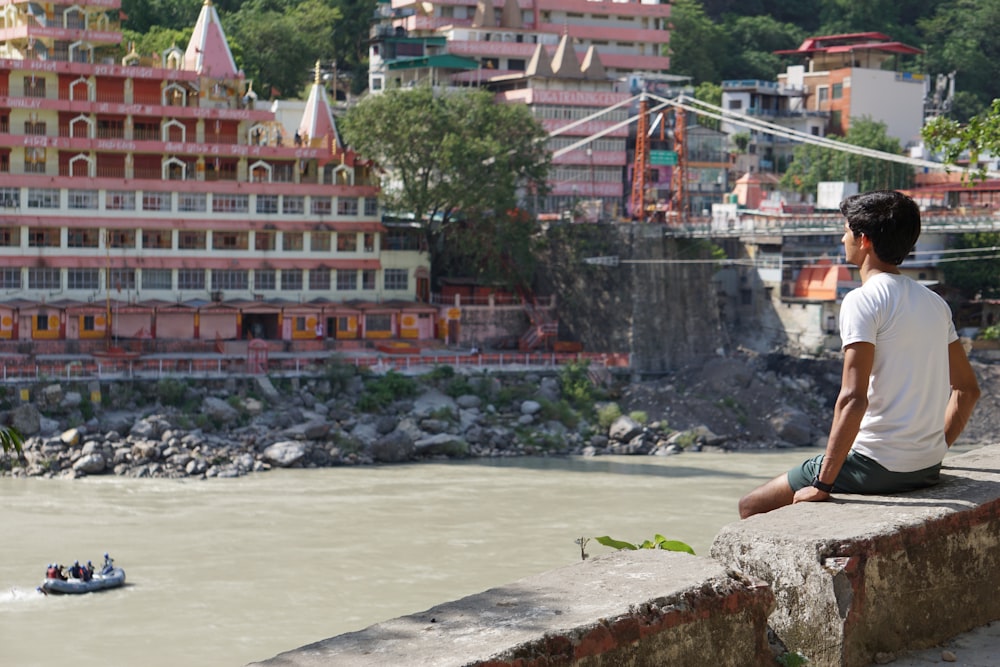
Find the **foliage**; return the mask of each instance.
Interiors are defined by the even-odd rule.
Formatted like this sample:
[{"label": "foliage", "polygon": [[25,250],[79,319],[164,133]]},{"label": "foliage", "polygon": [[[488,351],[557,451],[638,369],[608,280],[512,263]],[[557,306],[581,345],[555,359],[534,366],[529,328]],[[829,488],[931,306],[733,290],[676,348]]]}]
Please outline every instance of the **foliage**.
[{"label": "foliage", "polygon": [[347,113],[340,124],[343,136],[354,149],[392,172],[393,180],[383,183],[380,194],[386,210],[404,217],[412,216],[424,225],[435,277],[447,273],[515,284],[524,281],[524,263],[529,261],[533,222],[519,210],[518,192],[523,190],[544,196],[550,158],[543,140],[547,134],[526,106],[495,103],[492,92],[481,90],[465,92],[436,92],[426,85],[411,89],[390,89],[381,94],[369,96]]},{"label": "foliage", "polygon": [[1000,324],[994,324],[980,330],[976,337],[978,340],[1000,340]]},{"label": "foliage", "polygon": [[589,376],[589,363],[583,360],[578,361],[572,361],[562,366],[559,371],[559,379],[562,394],[570,404],[578,409],[591,410],[596,396],[596,388]]},{"label": "foliage", "polygon": [[[844,181],[857,182],[861,191],[880,189],[904,189],[910,186],[913,180],[913,169],[909,166],[851,154],[811,144],[803,144],[795,148],[792,162],[781,180],[781,187],[805,194],[814,194],[820,181]],[[829,137],[833,140],[889,153],[902,154],[902,148],[898,140],[888,136],[885,124],[867,118],[853,119],[846,137]]]},{"label": "foliage", "polygon": [[[717,107],[721,107],[722,101],[722,86],[716,83],[708,81],[704,81],[697,85],[694,92],[695,99],[702,101]],[[701,126],[716,130],[720,130],[721,120],[704,116],[698,116],[698,122]]]},{"label": "foliage", "polygon": [[723,28],[715,23],[706,15],[701,3],[696,0],[674,0],[670,17],[673,28],[668,49],[671,60],[671,72],[679,75],[690,76],[696,84],[707,81],[717,82],[723,79],[722,54],[728,53],[728,40]]},{"label": "foliage", "polygon": [[335,356],[326,360],[323,370],[324,378],[329,382],[331,390],[335,395],[341,393],[347,389],[352,378],[356,376],[358,372],[355,366],[342,360],[341,358]]},{"label": "foliage", "polygon": [[980,156],[1000,155],[1000,99],[994,99],[988,112],[971,117],[965,124],[943,117],[938,117],[931,120],[922,128],[922,134],[929,150],[942,153],[942,161],[947,164],[954,165],[964,158],[977,169],[972,174],[973,180],[984,180],[987,174],[987,163],[980,163]]},{"label": "foliage", "polygon": [[164,378],[157,382],[156,391],[162,404],[171,406],[180,407],[185,403],[188,388],[187,384],[179,380],[172,378]]},{"label": "foliage", "polygon": [[639,424],[644,424],[648,423],[649,418],[647,412],[640,410],[635,410],[630,412],[628,416],[634,421]]},{"label": "foliage", "polygon": [[384,408],[397,399],[408,398],[416,395],[418,391],[418,383],[413,379],[390,369],[385,375],[371,379],[366,382],[364,392],[358,401],[358,408],[366,412],[372,412]]},{"label": "foliage", "polygon": [[455,376],[455,370],[453,366],[445,364],[443,365],[436,365],[427,375],[427,379],[432,382],[438,382],[442,380],[449,380]]},{"label": "foliage", "polygon": [[[989,298],[1000,296],[1000,264],[994,259],[989,259],[984,256],[991,253],[981,253],[981,257],[973,256],[963,259],[955,259],[942,264],[947,284],[960,290],[967,298],[974,298],[978,295]],[[957,250],[966,249],[987,249],[994,250],[1000,247],[1000,233],[996,232],[962,233],[954,242],[952,247]]]},{"label": "foliage", "polygon": [[801,667],[809,663],[809,659],[797,651],[795,652],[787,652],[782,654],[776,658],[777,663],[783,667]]},{"label": "foliage", "polygon": [[580,416],[566,400],[552,401],[543,399],[539,401],[541,406],[540,416],[547,421],[557,421],[569,428],[576,428],[580,420]]},{"label": "foliage", "polygon": [[671,551],[688,553],[694,555],[694,550],[687,544],[681,541],[673,540],[668,540],[660,534],[656,534],[653,540],[645,540],[641,543],[634,544],[629,542],[617,540],[607,536],[602,536],[593,538],[601,544],[619,550],[660,549]]},{"label": "foliage", "polygon": [[613,401],[597,407],[597,418],[599,426],[605,431],[622,415],[620,407]]},{"label": "foliage", "polygon": [[12,452],[16,453],[18,457],[23,456],[23,437],[14,427],[6,426],[0,426],[0,446],[5,454]]}]

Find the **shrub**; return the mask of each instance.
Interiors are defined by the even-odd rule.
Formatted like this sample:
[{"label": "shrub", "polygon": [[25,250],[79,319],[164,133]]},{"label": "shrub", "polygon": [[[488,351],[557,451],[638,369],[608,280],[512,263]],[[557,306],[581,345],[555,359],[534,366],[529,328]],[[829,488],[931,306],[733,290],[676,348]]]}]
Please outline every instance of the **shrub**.
[{"label": "shrub", "polygon": [[455,375],[455,371],[453,367],[445,364],[436,366],[426,375],[429,382],[436,382],[453,378]]},{"label": "shrub", "polygon": [[976,339],[983,340],[1000,340],[1000,324],[994,324],[979,331]]},{"label": "shrub", "polygon": [[374,412],[391,404],[394,400],[411,397],[418,393],[418,385],[416,381],[395,371],[390,370],[385,375],[369,380],[365,385],[365,391],[358,401],[358,408],[366,412]]},{"label": "shrub", "polygon": [[560,383],[563,396],[575,407],[579,409],[590,409],[595,399],[595,389],[588,374],[589,363],[582,361],[577,362],[571,362],[561,367],[559,374]]},{"label": "shrub", "polygon": [[640,424],[644,425],[648,423],[648,415],[645,411],[639,410],[634,410],[629,413],[629,417],[634,421]]},{"label": "shrub", "polygon": [[540,404],[542,408],[539,414],[546,420],[557,421],[571,429],[576,428],[580,420],[580,416],[567,401],[565,399],[555,402],[541,399]]},{"label": "shrub", "polygon": [[597,408],[597,418],[599,426],[606,432],[616,419],[621,416],[622,412],[616,403],[611,402],[603,405]]},{"label": "shrub", "polygon": [[163,404],[177,407],[181,407],[184,403],[187,390],[187,385],[182,381],[172,378],[166,378],[161,380],[157,384],[157,392]]}]

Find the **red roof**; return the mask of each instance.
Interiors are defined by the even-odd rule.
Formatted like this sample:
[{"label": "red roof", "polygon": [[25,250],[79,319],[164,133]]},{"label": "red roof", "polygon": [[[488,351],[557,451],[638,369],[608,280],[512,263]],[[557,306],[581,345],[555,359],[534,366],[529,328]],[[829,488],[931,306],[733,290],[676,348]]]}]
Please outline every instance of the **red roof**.
[{"label": "red roof", "polygon": [[923,50],[895,41],[891,41],[887,35],[876,32],[865,32],[813,37],[806,39],[797,49],[773,51],[775,54],[788,55],[807,55],[817,53],[841,53],[859,50],[873,50],[904,54],[922,54]]}]

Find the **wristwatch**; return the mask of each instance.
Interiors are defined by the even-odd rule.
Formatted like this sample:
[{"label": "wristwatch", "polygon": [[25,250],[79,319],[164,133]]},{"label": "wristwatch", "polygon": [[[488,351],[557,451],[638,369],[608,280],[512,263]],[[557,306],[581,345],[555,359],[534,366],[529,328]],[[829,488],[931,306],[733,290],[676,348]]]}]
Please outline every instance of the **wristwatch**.
[{"label": "wristwatch", "polygon": [[820,481],[818,474],[812,478],[810,485],[826,493],[832,493],[834,488],[833,484],[828,484]]}]

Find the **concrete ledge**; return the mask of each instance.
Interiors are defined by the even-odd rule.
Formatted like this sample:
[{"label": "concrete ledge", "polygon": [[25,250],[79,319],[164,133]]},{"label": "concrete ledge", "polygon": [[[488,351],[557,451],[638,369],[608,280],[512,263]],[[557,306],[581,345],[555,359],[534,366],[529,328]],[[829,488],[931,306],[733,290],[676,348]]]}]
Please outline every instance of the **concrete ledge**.
[{"label": "concrete ledge", "polygon": [[861,667],[873,663],[877,654],[929,647],[1000,617],[1000,457],[1000,444],[948,458],[938,487],[893,497],[843,495],[828,503],[800,504],[726,526],[716,538],[711,550],[712,557],[772,586],[777,604],[769,623],[789,650],[797,650],[810,659],[811,667]]},{"label": "concrete ledge", "polygon": [[468,666],[497,667],[552,667],[558,665],[703,665],[710,654],[713,667],[774,665],[774,659],[767,642],[766,621],[775,601],[769,588],[727,571],[719,563],[685,554],[654,550],[619,552],[534,576],[433,608],[289,651],[254,665],[273,667],[416,665],[423,667]]}]

